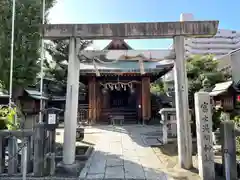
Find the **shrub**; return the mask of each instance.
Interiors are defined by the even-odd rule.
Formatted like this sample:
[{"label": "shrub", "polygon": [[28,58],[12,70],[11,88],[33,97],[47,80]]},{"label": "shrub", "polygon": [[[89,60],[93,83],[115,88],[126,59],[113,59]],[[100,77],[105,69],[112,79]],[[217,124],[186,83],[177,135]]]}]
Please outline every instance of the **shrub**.
[{"label": "shrub", "polygon": [[213,109],[212,117],[213,125],[213,131],[214,131],[218,128],[220,127],[222,112],[224,111],[221,109]]},{"label": "shrub", "polygon": [[[235,124],[236,129],[237,128],[240,128],[240,115],[238,115],[234,117],[233,120]],[[238,156],[240,153],[240,137],[236,137],[236,150]]]},{"label": "shrub", "polygon": [[14,130],[19,129],[19,124],[18,122],[14,122],[15,117],[17,110],[16,112],[16,108],[10,108],[6,106],[2,106],[0,109],[0,129],[5,129]]}]

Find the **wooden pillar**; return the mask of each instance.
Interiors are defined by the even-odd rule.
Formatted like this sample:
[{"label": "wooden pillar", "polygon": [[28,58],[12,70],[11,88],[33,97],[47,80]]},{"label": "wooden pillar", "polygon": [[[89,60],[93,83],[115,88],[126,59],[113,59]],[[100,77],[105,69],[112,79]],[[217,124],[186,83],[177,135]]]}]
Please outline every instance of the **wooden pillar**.
[{"label": "wooden pillar", "polygon": [[106,92],[102,94],[102,106],[104,109],[107,108],[107,92]]},{"label": "wooden pillar", "polygon": [[142,88],[141,83],[137,85],[138,89],[137,87],[137,106],[136,109],[137,107],[138,117],[138,122],[140,122],[142,118]]},{"label": "wooden pillar", "polygon": [[108,113],[105,112],[108,112],[110,104],[109,92],[107,89],[105,92],[101,92],[102,95],[101,100],[101,116],[102,120],[104,120],[108,119]]},{"label": "wooden pillar", "polygon": [[142,86],[141,90],[142,98],[142,116],[143,120],[150,120],[151,116],[151,104],[150,87],[150,78],[148,77],[142,77],[142,81],[141,86]]},{"label": "wooden pillar", "polygon": [[102,95],[99,82],[96,82],[96,120],[99,121],[101,115],[102,105],[101,101],[102,97]]},{"label": "wooden pillar", "polygon": [[90,77],[89,80],[88,84],[89,98],[89,113],[88,117],[91,123],[95,123],[96,121],[97,114],[96,109],[96,103],[97,105],[96,100],[96,77],[92,76],[94,77]]},{"label": "wooden pillar", "polygon": [[88,110],[88,117],[89,121],[92,121],[92,80],[93,79],[89,78],[88,83],[88,107],[89,105]]}]

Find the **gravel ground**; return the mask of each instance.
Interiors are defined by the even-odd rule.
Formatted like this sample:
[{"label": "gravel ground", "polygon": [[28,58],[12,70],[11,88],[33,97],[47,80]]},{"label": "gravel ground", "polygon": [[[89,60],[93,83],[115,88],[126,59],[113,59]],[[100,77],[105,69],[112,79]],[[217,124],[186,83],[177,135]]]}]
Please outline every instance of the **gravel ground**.
[{"label": "gravel ground", "polygon": [[[186,180],[200,180],[200,178],[198,174],[198,165],[196,153],[196,143],[193,143],[193,157],[192,155],[193,163],[193,168],[190,170],[185,170],[180,168],[178,164],[177,145],[176,143],[171,143],[173,144],[168,144],[163,146],[155,147],[152,148],[153,150],[156,154],[159,159],[162,163],[164,171],[165,172],[173,177],[176,177],[177,179]],[[219,162],[221,161],[219,156],[215,156],[215,162]],[[216,179],[219,180],[223,180],[223,178],[217,176]],[[195,153],[194,151],[195,148]]]}]

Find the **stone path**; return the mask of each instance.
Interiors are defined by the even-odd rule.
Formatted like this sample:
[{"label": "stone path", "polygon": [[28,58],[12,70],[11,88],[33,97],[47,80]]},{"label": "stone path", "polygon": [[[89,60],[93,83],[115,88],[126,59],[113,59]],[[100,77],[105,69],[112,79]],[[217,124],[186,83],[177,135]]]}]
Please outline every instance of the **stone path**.
[{"label": "stone path", "polygon": [[[101,180],[112,179],[110,180],[118,179],[157,180],[166,180],[170,179],[160,168],[163,166],[157,156],[152,149],[152,148],[146,145],[143,140],[141,134],[154,131],[154,127],[152,126],[138,126],[134,126],[114,127],[112,126],[98,127],[102,133],[99,133],[99,139],[95,146],[95,150],[86,164],[80,175],[80,180],[101,179]],[[156,126],[155,130],[157,130]]]}]

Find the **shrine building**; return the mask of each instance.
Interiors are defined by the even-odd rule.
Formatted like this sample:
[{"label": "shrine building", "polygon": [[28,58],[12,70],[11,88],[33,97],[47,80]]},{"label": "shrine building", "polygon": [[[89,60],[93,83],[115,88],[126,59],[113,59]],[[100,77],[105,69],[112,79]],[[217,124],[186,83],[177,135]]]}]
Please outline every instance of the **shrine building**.
[{"label": "shrine building", "polygon": [[108,121],[109,116],[120,115],[124,118],[124,123],[136,122],[144,120],[145,122],[150,120],[152,116],[151,113],[151,103],[150,84],[165,74],[173,68],[173,61],[174,57],[171,57],[163,59],[158,59],[157,56],[162,51],[135,51],[123,40],[116,39],[111,41],[109,45],[101,52],[104,54],[100,54],[92,62],[84,61],[80,63],[80,81],[85,84],[88,84],[87,92],[88,102],[88,121],[92,123],[100,123]]}]

